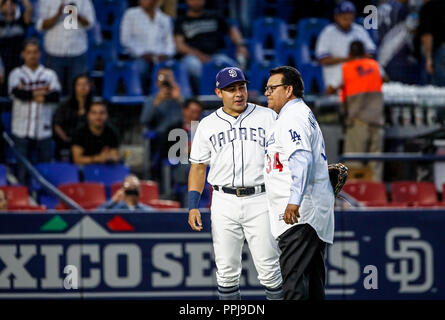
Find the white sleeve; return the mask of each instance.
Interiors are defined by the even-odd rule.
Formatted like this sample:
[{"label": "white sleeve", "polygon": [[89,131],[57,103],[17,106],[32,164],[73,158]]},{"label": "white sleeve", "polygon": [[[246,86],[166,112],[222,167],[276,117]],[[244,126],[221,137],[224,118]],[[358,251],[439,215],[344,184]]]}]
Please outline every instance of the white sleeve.
[{"label": "white sleeve", "polygon": [[61,86],[58,79],[57,75],[54,70],[49,69],[50,73],[49,81],[50,83],[50,91],[61,91]]},{"label": "white sleeve", "polygon": [[290,197],[288,203],[293,204],[300,205],[301,203],[303,194],[306,187],[309,173],[312,162],[312,153],[305,151],[301,150],[297,150],[290,156],[289,161],[289,168],[291,172],[292,183],[290,189]]},{"label": "white sleeve", "polygon": [[80,14],[88,20],[89,24],[89,26],[84,28],[87,29],[87,30],[92,28],[96,22],[96,16],[94,7],[91,1],[92,0],[88,0],[81,3],[85,4],[83,5]]},{"label": "white sleeve", "polygon": [[135,57],[139,57],[142,53],[143,52],[138,52],[137,46],[133,46],[132,31],[134,27],[134,23],[136,23],[135,19],[132,17],[130,9],[128,9],[124,14],[122,20],[120,28],[120,39],[122,44],[126,49],[130,51],[131,55]]},{"label": "white sleeve", "polygon": [[168,24],[166,29],[167,34],[166,47],[165,51],[168,56],[174,56],[176,52],[173,34],[173,23],[171,18],[169,17],[167,18]]},{"label": "white sleeve", "polygon": [[18,70],[17,68],[10,72],[8,79],[8,93],[11,94],[14,88],[15,89],[20,84],[19,69]]},{"label": "white sleeve", "polygon": [[331,56],[330,45],[330,40],[327,27],[325,27],[320,34],[318,38],[316,43],[315,54],[317,59],[320,59],[325,58]]},{"label": "white sleeve", "polygon": [[199,124],[194,136],[193,140],[189,159],[193,163],[209,163],[211,156],[211,145],[210,140],[205,137],[202,122],[202,120]]},{"label": "white sleeve", "polygon": [[303,150],[307,151],[312,152],[311,143],[310,141],[311,137],[311,131],[308,124],[305,122],[309,122],[309,119],[305,119],[300,116],[297,117],[292,117],[292,119],[288,119],[285,123],[280,129],[280,142],[283,148],[283,154],[287,160],[295,151],[299,150]]},{"label": "white sleeve", "polygon": [[43,21],[55,15],[57,12],[59,5],[59,3],[55,4],[52,0],[39,0],[38,5],[38,11],[37,9],[38,16],[36,24],[36,28],[38,31],[45,32],[42,28]]}]

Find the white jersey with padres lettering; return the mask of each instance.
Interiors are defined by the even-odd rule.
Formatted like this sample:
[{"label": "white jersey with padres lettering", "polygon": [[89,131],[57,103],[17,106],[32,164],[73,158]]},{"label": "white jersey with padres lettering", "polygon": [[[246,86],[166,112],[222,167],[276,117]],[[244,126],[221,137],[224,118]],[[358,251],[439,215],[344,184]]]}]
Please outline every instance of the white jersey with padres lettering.
[{"label": "white jersey with padres lettering", "polygon": [[193,140],[190,157],[191,163],[210,163],[208,182],[212,185],[232,187],[243,187],[260,185],[264,183],[263,172],[263,162],[266,133],[275,121],[276,113],[271,109],[248,103],[246,110],[236,118],[226,113],[222,107],[200,121]]},{"label": "white jersey with padres lettering", "polygon": [[285,104],[281,110],[276,121],[267,136],[266,142],[265,167],[265,178],[266,190],[268,201],[272,235],[277,238],[293,225],[284,223],[283,217],[290,195],[292,179],[288,160],[293,153],[299,150],[305,150],[312,153],[312,163],[308,171],[307,183],[302,198],[299,210],[300,217],[297,224],[309,224],[315,229],[319,238],[328,243],[333,243],[334,227],[334,194],[330,183],[323,136],[315,117],[308,106],[300,99],[294,99]]},{"label": "white jersey with padres lettering", "polygon": [[[237,117],[233,117],[225,112],[222,107],[201,120],[193,139],[190,157],[191,163],[205,163],[210,165],[208,181],[212,186],[218,186],[218,190],[214,188],[211,207],[211,227],[213,244],[217,269],[216,275],[218,286],[228,288],[239,285],[242,268],[242,248],[246,239],[258,274],[259,282],[267,288],[280,288],[282,281],[277,244],[271,233],[266,195],[262,186],[264,182],[263,170],[264,166],[264,155],[266,135],[275,121],[276,114],[273,110],[248,103],[246,110]],[[250,195],[238,196],[232,193],[226,193],[222,187],[234,189],[240,187],[255,187],[255,193]]]}]

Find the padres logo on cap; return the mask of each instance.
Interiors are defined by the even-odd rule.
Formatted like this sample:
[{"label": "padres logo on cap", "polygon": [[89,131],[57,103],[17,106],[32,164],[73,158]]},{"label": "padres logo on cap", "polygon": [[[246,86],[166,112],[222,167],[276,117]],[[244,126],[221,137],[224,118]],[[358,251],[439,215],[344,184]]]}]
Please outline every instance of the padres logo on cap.
[{"label": "padres logo on cap", "polygon": [[232,78],[237,77],[237,73],[235,69],[229,69],[228,72],[229,74]]}]

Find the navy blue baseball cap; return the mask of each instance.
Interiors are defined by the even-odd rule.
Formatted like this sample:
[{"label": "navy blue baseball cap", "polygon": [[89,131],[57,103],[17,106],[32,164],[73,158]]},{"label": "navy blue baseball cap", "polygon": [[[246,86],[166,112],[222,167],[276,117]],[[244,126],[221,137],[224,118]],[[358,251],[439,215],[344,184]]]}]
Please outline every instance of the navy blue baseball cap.
[{"label": "navy blue baseball cap", "polygon": [[355,13],[356,11],[355,5],[352,2],[348,1],[343,1],[335,8],[334,13],[334,14],[351,13]]},{"label": "navy blue baseball cap", "polygon": [[222,89],[236,82],[243,82],[247,83],[248,81],[246,79],[244,74],[241,69],[240,69],[236,67],[227,67],[222,69],[221,69],[216,76],[216,88],[221,89]]}]

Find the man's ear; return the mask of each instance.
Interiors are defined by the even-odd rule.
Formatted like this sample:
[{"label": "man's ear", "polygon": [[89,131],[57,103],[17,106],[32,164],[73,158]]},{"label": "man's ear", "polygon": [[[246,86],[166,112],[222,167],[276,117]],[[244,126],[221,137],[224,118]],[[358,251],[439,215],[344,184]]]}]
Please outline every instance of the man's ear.
[{"label": "man's ear", "polygon": [[293,87],[290,85],[289,84],[286,88],[286,95],[287,99],[289,99],[290,100],[293,95]]},{"label": "man's ear", "polygon": [[216,88],[215,90],[215,94],[220,98],[222,98],[222,94],[220,89]]}]

